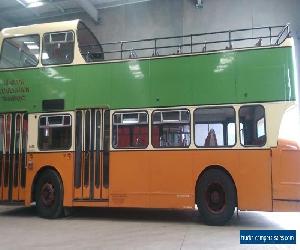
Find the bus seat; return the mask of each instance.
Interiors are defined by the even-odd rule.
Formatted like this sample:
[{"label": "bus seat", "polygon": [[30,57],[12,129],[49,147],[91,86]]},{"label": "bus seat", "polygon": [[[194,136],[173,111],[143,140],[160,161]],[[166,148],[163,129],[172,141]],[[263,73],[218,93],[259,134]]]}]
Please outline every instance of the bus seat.
[{"label": "bus seat", "polygon": [[258,42],[254,45],[257,47],[261,47],[262,45],[262,38],[259,38]]}]

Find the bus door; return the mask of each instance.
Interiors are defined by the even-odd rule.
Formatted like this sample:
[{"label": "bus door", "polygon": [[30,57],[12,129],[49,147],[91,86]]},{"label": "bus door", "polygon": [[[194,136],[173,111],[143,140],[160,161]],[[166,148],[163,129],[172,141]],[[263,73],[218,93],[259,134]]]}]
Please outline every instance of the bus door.
[{"label": "bus door", "polygon": [[24,200],[24,193],[26,177],[26,151],[28,128],[28,115],[25,113],[9,113],[7,114],[0,114],[0,164],[0,199],[4,201],[20,201]]},{"label": "bus door", "polygon": [[103,200],[108,199],[109,163],[109,125],[110,119],[108,110],[97,109],[76,110],[75,139],[75,155],[74,178],[74,200]]}]

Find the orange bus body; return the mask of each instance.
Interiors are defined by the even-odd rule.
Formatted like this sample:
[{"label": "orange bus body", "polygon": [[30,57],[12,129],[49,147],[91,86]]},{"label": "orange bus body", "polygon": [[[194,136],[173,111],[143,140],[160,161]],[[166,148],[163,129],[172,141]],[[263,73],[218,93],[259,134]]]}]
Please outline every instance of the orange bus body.
[{"label": "orange bus body", "polygon": [[300,211],[300,174],[298,170],[300,163],[300,150],[289,147],[285,144],[272,149],[219,150],[168,150],[146,151],[111,151],[110,156],[110,173],[109,178],[110,186],[107,194],[109,199],[94,201],[78,201],[74,199],[73,171],[74,167],[74,153],[70,152],[50,153],[34,153],[28,154],[28,166],[25,195],[25,205],[29,206],[33,200],[33,190],[35,186],[35,178],[40,170],[46,166],[55,169],[61,177],[64,188],[64,206],[70,207],[75,206],[159,208],[190,209],[195,209],[195,190],[197,181],[202,172],[208,168],[222,168],[231,176],[236,187],[238,203],[238,209],[243,210],[270,211]]}]

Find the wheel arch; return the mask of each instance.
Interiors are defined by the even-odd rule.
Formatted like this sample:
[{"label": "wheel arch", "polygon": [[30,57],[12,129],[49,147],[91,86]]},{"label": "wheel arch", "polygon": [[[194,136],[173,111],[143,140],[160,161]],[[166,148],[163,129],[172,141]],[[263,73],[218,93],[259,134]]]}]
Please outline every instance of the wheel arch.
[{"label": "wheel arch", "polygon": [[44,165],[46,166],[41,167],[35,175],[33,181],[31,185],[31,202],[34,202],[35,200],[35,192],[37,181],[41,175],[43,173],[47,170],[51,170],[56,172],[58,175],[61,181],[63,186],[64,186],[64,184],[61,176],[58,170],[53,166],[49,165]]},{"label": "wheel arch", "polygon": [[199,182],[200,182],[200,178],[202,177],[204,173],[213,169],[217,169],[222,171],[227,175],[230,177],[235,189],[235,198],[236,206],[238,206],[238,196],[236,184],[233,177],[232,176],[228,170],[224,167],[220,165],[212,165],[205,167],[202,171],[198,176],[195,186],[194,190],[195,198],[195,204],[197,204],[197,194],[196,196],[197,191],[197,187]]}]

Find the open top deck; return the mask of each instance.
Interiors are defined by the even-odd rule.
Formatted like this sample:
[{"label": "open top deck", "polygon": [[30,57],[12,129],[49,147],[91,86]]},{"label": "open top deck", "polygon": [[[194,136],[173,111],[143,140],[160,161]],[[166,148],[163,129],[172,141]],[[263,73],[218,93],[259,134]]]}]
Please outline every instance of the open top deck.
[{"label": "open top deck", "polygon": [[51,65],[72,64],[82,64],[116,60],[122,60],[144,58],[160,57],[189,54],[214,52],[219,51],[255,48],[290,45],[286,40],[290,35],[289,25],[260,27],[203,33],[178,36],[151,38],[136,40],[104,43],[100,43],[96,37],[87,27],[84,23],[79,20],[72,21],[58,22],[17,27],[3,29],[0,34],[1,53],[0,62],[0,70],[33,67],[39,67]]},{"label": "open top deck", "polygon": [[[13,111],[40,112],[58,110],[72,110],[89,107],[129,108],[207,105],[269,102],[296,101],[295,89],[292,42],[288,25],[223,31],[182,36],[156,38],[110,43],[100,43],[93,33],[79,20],[72,21],[47,24],[39,24],[23,27],[5,29],[1,31],[0,78],[0,112],[9,112]],[[49,102],[53,104],[49,109]]]}]

